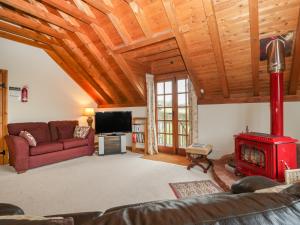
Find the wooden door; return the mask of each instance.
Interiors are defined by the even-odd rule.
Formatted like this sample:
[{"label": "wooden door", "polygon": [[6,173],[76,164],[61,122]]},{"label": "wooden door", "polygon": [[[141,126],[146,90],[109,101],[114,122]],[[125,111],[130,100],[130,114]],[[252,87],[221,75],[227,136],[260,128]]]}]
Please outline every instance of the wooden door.
[{"label": "wooden door", "polygon": [[4,137],[7,133],[7,92],[8,88],[7,81],[7,71],[5,70],[0,70],[0,97],[1,101],[0,108],[0,164],[7,164],[8,162],[8,154],[7,147],[5,142]]},{"label": "wooden door", "polygon": [[190,109],[189,98],[189,90],[188,79],[185,77],[172,76],[174,77],[162,78],[156,80],[156,112],[157,134],[159,150],[160,152],[176,154],[185,154],[185,147],[188,145],[190,121],[189,116]]}]

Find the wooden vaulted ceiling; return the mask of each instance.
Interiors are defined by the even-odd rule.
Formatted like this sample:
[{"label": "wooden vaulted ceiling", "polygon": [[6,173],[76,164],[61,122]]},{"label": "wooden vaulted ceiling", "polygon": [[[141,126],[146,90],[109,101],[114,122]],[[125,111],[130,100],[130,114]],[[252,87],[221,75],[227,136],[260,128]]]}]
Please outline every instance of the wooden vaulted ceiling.
[{"label": "wooden vaulted ceiling", "polygon": [[140,106],[146,104],[145,73],[149,72],[160,78],[172,74],[186,75],[191,79],[197,93],[199,104],[268,101],[269,79],[265,61],[259,61],[260,48],[259,39],[294,31],[295,38],[292,56],[286,58],[287,67],[285,74],[285,100],[300,100],[300,26],[299,15],[300,0],[0,0],[0,37],[9,39],[44,49],[51,58],[58,64],[101,106],[109,107],[118,106]]}]

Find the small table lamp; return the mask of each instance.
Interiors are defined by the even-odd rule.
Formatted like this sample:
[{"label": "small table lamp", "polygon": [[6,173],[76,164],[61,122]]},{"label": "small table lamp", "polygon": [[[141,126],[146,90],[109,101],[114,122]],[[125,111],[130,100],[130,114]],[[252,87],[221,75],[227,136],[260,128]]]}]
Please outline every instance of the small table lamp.
[{"label": "small table lamp", "polygon": [[95,112],[94,108],[85,108],[83,112],[83,116],[87,116],[88,117],[87,120],[88,126],[92,127],[93,121],[93,116],[95,116]]}]

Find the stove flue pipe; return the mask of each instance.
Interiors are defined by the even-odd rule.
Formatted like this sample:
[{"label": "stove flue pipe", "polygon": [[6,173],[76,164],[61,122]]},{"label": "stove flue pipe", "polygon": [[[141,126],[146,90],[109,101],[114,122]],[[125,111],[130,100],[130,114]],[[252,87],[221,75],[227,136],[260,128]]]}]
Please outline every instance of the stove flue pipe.
[{"label": "stove flue pipe", "polygon": [[284,132],[283,117],[283,97],[284,93],[283,80],[283,73],[285,69],[285,45],[283,41],[279,39],[274,39],[267,45],[268,67],[268,71],[270,74],[270,102],[271,124],[271,134],[277,136],[283,136]]}]

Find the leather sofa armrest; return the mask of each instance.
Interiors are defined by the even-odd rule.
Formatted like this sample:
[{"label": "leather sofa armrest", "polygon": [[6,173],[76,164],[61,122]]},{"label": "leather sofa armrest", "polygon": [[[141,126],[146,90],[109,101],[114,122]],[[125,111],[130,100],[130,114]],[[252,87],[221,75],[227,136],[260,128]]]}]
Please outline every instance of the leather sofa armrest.
[{"label": "leather sofa armrest", "polygon": [[29,145],[27,141],[23,138],[18,136],[10,135],[6,135],[5,139],[7,143],[10,155],[10,165],[14,166],[16,170],[18,173],[23,172],[27,170],[29,166]]},{"label": "leather sofa armrest", "polygon": [[97,211],[93,212],[85,212],[79,213],[63,214],[47,216],[45,217],[54,217],[73,218],[74,222],[74,225],[88,225],[92,224],[92,221],[97,218],[101,216],[103,212]]},{"label": "leather sofa armrest", "polygon": [[256,190],[273,187],[281,184],[279,183],[266,177],[260,176],[249,176],[241,179],[234,183],[231,187],[231,192],[234,194],[246,193],[251,192],[255,192]]},{"label": "leather sofa armrest", "polygon": [[1,203],[0,204],[0,216],[17,215],[24,215],[24,211],[19,207],[11,204]]}]

